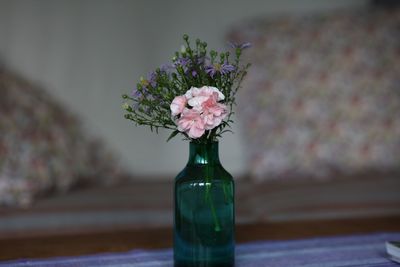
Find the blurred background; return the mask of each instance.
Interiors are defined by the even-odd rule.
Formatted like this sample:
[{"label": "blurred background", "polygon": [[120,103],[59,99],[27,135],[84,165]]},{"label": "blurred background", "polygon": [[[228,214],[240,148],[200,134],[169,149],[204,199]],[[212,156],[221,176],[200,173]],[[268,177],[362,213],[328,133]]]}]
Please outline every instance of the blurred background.
[{"label": "blurred background", "polygon": [[36,1],[0,0],[0,206],[0,237],[56,231],[86,231],[90,228],[130,227],[170,225],[172,221],[172,183],[175,176],[186,164],[189,145],[178,138],[167,143],[168,132],[164,131],[157,135],[146,128],[136,127],[123,118],[121,95],[132,91],[140,77],[168,61],[181,46],[183,33],[207,41],[210,48],[226,51],[228,41],[251,42],[254,46],[246,51],[246,59],[253,64],[240,95],[233,135],[227,134],[220,142],[220,156],[224,166],[238,180],[238,223],[272,220],[312,219],[399,214],[400,210],[400,90],[400,13],[395,1],[337,0],[204,1],[44,0]]},{"label": "blurred background", "polygon": [[[235,23],[254,17],[265,16],[269,17],[284,13],[300,14],[311,13],[345,7],[361,7],[367,5],[367,1],[219,1],[192,2],[180,1],[1,1],[1,43],[0,54],[3,63],[30,79],[42,85],[69,108],[74,110],[85,121],[85,127],[104,138],[118,152],[126,167],[137,174],[149,176],[169,174],[173,176],[186,161],[187,149],[186,144],[178,141],[166,142],[167,132],[160,136],[149,134],[148,129],[136,128],[125,121],[121,107],[121,95],[132,91],[139,78],[164,63],[170,61],[175,51],[181,49],[183,33],[207,41],[210,47],[220,50],[228,48],[226,35]],[[240,133],[230,136],[226,136],[221,147],[225,166],[235,174],[243,174],[245,167]],[[175,157],[164,157],[172,153]]]}]

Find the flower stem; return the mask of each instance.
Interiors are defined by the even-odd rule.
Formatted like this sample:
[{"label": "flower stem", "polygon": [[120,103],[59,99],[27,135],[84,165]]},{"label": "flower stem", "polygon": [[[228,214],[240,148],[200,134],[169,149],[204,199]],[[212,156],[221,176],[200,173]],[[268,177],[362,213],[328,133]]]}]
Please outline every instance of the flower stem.
[{"label": "flower stem", "polygon": [[228,197],[226,185],[225,181],[223,181],[223,190],[225,203],[228,203],[230,199],[228,199]]},{"label": "flower stem", "polygon": [[208,150],[206,145],[205,147],[205,151],[204,156],[205,154],[206,168],[206,188],[205,199],[209,201],[212,215],[214,222],[214,230],[217,232],[221,231],[221,227],[217,216],[214,204],[213,199],[210,193],[211,187],[212,187],[211,176],[214,172],[213,171],[213,164],[209,159]]},{"label": "flower stem", "polygon": [[221,227],[219,223],[217,215],[215,209],[213,200],[211,196],[208,197],[208,198],[210,202],[211,210],[214,222],[214,230],[217,232],[221,231]]}]

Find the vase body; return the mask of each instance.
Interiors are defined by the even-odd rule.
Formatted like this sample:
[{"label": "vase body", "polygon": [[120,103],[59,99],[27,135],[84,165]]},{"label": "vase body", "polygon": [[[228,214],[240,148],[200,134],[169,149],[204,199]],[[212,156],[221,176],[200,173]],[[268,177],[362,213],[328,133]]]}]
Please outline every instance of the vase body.
[{"label": "vase body", "polygon": [[174,209],[174,263],[175,267],[214,267],[234,266],[234,255],[235,245],[234,230],[235,222],[234,199],[234,182],[232,177],[222,166],[219,160],[218,149],[218,142],[214,142],[203,144],[199,144],[190,142],[189,160],[186,166],[178,175],[175,180],[174,197],[175,206]]}]

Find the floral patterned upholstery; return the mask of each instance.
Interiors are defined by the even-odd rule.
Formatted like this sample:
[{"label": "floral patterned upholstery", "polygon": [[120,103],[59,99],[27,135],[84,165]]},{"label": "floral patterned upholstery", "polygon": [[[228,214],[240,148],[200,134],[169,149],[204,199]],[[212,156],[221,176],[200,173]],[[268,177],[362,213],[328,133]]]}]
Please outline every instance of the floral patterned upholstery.
[{"label": "floral patterned upholstery", "polygon": [[31,204],[33,197],[52,191],[65,191],[78,184],[87,183],[109,183],[118,178],[118,168],[110,153],[104,149],[100,142],[85,135],[78,120],[66,110],[43,90],[35,86],[6,70],[0,68],[0,206],[18,205],[23,206]]},{"label": "floral patterned upholstery", "polygon": [[323,178],[375,170],[391,170],[400,168],[400,9],[388,11],[382,10],[365,10],[338,12],[323,15],[306,17],[283,17],[271,20],[254,20],[236,27],[230,34],[230,38],[238,42],[252,42],[253,47],[246,52],[253,64],[240,96],[238,114],[241,120],[248,150],[249,170],[255,179],[264,179],[282,177],[310,177]]}]

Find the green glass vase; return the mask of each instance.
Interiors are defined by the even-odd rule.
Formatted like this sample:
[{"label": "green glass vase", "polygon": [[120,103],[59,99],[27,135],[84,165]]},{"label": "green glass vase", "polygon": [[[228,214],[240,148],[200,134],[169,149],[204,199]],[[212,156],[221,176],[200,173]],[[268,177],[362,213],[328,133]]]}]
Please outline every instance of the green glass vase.
[{"label": "green glass vase", "polygon": [[174,215],[174,267],[217,267],[234,266],[234,257],[235,243],[234,232],[235,220],[234,197],[234,182],[232,177],[222,166],[219,159],[218,148],[218,142],[201,143],[190,142],[189,159],[187,165],[178,175],[175,180],[174,196],[175,200]]}]

